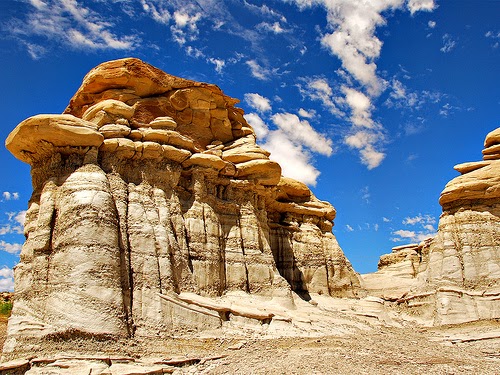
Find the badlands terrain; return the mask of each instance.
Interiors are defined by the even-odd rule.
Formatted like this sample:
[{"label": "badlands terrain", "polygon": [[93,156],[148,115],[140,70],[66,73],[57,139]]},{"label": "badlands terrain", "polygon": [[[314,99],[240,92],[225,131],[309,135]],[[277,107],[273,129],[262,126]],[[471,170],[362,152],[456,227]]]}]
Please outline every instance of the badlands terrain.
[{"label": "badlands terrain", "polygon": [[281,175],[281,168],[257,142],[256,135],[237,106],[238,100],[226,96],[218,86],[174,77],[138,59],[130,58],[103,63],[88,73],[63,114],[36,115],[20,123],[6,139],[6,148],[17,158],[31,166],[33,190],[26,217],[24,245],[15,272],[15,299],[4,337],[2,373],[51,374],[103,374],[222,373],[235,374],[274,373],[459,374],[499,374],[500,320],[500,127],[485,136],[483,160],[454,166],[461,175],[446,184],[439,200],[443,209],[436,237],[419,243],[397,247],[380,259],[377,273],[359,276],[346,257],[331,230],[337,212],[331,204],[317,198],[305,184]]}]

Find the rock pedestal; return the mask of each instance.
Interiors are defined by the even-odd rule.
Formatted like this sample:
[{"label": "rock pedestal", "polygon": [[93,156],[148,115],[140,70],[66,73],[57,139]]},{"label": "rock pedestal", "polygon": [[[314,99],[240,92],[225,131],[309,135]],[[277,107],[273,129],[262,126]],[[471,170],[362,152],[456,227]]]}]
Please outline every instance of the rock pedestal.
[{"label": "rock pedestal", "polygon": [[[281,167],[269,158],[269,153],[257,145],[254,132],[244,119],[242,110],[234,106],[238,101],[225,95],[217,86],[183,79],[169,75],[137,59],[123,59],[102,64],[89,72],[63,115],[38,115],[24,121],[7,137],[6,146],[16,157],[32,166],[33,192],[27,214],[25,230],[26,239],[15,274],[16,297],[4,350],[6,354],[32,350],[37,347],[36,338],[51,336],[119,337],[171,335],[184,329],[215,328],[235,314],[265,321],[273,315],[216,307],[209,300],[235,291],[294,305],[290,293],[320,293],[333,296],[355,296],[359,287],[359,280],[331,232],[335,211],[329,203],[318,200],[304,184],[281,176]],[[199,296],[203,301],[184,298],[187,292]]]},{"label": "rock pedestal", "polygon": [[[443,209],[439,222],[437,235],[431,240],[419,245],[406,247],[406,256],[383,256],[380,263],[387,263],[388,267],[381,266],[376,273],[363,276],[369,290],[382,297],[390,295],[411,313],[412,317],[431,325],[454,324],[486,319],[496,319],[500,317],[500,146],[500,127],[487,135],[484,144],[483,161],[464,163],[453,167],[462,174],[450,181],[442,191],[439,201]],[[413,274],[406,272],[406,282],[402,283],[400,278],[389,279],[383,277],[389,274],[398,277],[393,271],[413,268]],[[376,285],[382,279],[382,284]]]}]

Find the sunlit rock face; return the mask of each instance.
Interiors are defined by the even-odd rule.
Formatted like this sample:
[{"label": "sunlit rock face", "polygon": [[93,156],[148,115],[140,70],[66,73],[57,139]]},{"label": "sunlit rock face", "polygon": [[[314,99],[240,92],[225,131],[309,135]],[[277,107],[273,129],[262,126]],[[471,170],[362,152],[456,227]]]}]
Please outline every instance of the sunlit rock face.
[{"label": "sunlit rock face", "polygon": [[369,291],[383,298],[389,296],[407,308],[413,318],[429,324],[453,324],[500,317],[500,127],[487,135],[484,144],[482,161],[459,164],[454,168],[462,174],[450,181],[442,192],[439,201],[443,209],[439,222],[437,235],[433,239],[417,245],[405,247],[405,254],[398,248],[390,255],[382,256],[377,273],[364,276],[366,286]]},{"label": "sunlit rock face", "polygon": [[234,106],[238,101],[225,95],[217,86],[183,79],[169,75],[137,59],[131,58],[103,63],[88,73],[63,115],[36,115],[19,124],[6,141],[7,148],[18,158],[32,166],[33,192],[27,214],[25,230],[26,239],[15,274],[16,297],[4,352],[30,351],[25,339],[68,332],[122,337],[162,335],[195,325],[216,326],[220,322],[209,314],[198,314],[168,302],[183,293],[193,293],[202,297],[216,297],[236,291],[293,304],[290,292],[323,294],[334,296],[355,296],[361,284],[331,231],[336,210],[328,203],[318,200],[304,184],[281,176],[281,167],[269,158],[269,153],[257,145],[254,131],[243,118],[243,111]]}]

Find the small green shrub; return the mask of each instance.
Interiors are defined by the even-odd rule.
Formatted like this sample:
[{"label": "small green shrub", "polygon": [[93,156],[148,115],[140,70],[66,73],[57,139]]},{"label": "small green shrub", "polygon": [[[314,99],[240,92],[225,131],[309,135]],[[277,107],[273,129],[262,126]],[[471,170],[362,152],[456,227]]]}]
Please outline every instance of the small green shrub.
[{"label": "small green shrub", "polygon": [[9,316],[11,312],[12,308],[12,304],[13,305],[11,301],[6,301],[4,302],[0,302],[0,315]]}]

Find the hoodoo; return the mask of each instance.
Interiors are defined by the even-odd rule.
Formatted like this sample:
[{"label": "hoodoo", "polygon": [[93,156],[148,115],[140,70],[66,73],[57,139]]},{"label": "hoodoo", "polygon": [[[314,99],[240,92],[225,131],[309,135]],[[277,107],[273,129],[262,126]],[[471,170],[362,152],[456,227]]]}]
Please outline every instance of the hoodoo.
[{"label": "hoodoo", "polygon": [[18,158],[32,166],[33,192],[27,213],[25,229],[26,240],[15,273],[16,298],[3,354],[29,351],[37,347],[36,338],[65,334],[122,337],[164,335],[200,327],[217,327],[235,315],[268,322],[274,315],[262,309],[238,308],[213,299],[236,293],[242,301],[247,294],[293,307],[292,291],[304,296],[310,293],[344,297],[356,295],[361,283],[331,232],[335,211],[329,203],[318,200],[304,184],[281,176],[281,167],[269,158],[270,153],[257,145],[254,131],[244,119],[242,110],[234,106],[238,101],[225,95],[217,86],[174,77],[138,59],[128,58],[104,63],[90,71],[63,114],[34,116],[20,123],[8,137],[5,145]]},{"label": "hoodoo", "polygon": [[440,196],[439,202],[444,210],[439,221],[437,236],[418,244],[394,248],[392,253],[381,257],[378,271],[373,274],[364,275],[364,285],[369,292],[385,299],[397,301],[403,312],[408,312],[411,319],[429,325],[455,324],[481,320],[500,318],[500,140],[500,127],[487,135],[484,144],[482,161],[463,163],[454,167],[461,175],[451,180],[445,187]]}]

